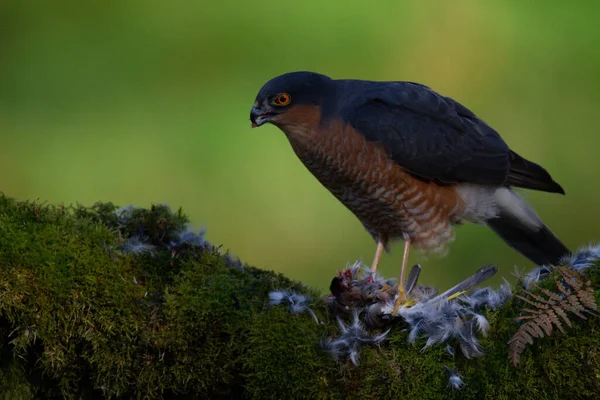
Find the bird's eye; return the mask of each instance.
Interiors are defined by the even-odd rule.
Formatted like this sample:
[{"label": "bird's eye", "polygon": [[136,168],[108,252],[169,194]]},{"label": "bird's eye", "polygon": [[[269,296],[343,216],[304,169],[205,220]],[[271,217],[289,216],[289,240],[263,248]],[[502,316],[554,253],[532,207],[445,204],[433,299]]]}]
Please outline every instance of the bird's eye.
[{"label": "bird's eye", "polygon": [[274,106],[275,105],[282,106],[287,106],[291,101],[291,97],[289,94],[285,93],[280,93],[282,94],[277,95],[273,101]]}]

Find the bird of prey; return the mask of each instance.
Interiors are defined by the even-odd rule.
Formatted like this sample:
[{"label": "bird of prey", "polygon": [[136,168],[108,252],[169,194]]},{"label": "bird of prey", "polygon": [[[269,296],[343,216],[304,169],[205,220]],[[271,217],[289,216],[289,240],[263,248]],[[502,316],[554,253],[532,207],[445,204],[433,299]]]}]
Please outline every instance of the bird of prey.
[{"label": "bird of prey", "polygon": [[371,270],[376,271],[383,251],[389,251],[389,243],[397,239],[404,239],[404,252],[396,308],[405,302],[404,277],[410,247],[427,252],[443,253],[454,235],[452,227],[466,221],[487,225],[509,245],[537,264],[555,264],[570,251],[547,227],[519,195],[514,191],[514,187],[564,194],[564,190],[543,167],[525,159],[509,148],[497,132],[460,103],[421,84],[401,81],[392,82],[357,80],[337,80],[318,73],[301,71],[283,74],[268,81],[259,91],[249,116],[254,128],[270,122],[284,132],[294,152],[312,174],[357,217],[376,242],[377,246]]}]

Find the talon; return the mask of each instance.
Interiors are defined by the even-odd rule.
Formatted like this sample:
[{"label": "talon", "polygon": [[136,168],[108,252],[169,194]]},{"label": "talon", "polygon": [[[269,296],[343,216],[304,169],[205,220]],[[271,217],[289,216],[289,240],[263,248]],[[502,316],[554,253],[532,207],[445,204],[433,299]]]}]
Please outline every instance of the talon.
[{"label": "talon", "polygon": [[408,257],[411,243],[410,237],[406,234],[404,234],[404,241],[405,241],[403,258],[400,276],[400,281],[397,287],[398,294],[393,311],[393,315],[396,315],[398,311],[401,306],[407,304],[407,298],[404,285],[404,277],[406,266],[408,261]]},{"label": "talon", "polygon": [[403,288],[399,288],[399,290],[398,295],[396,299],[395,304],[392,315],[396,315],[398,311],[401,306],[407,304],[407,300],[406,294]]}]

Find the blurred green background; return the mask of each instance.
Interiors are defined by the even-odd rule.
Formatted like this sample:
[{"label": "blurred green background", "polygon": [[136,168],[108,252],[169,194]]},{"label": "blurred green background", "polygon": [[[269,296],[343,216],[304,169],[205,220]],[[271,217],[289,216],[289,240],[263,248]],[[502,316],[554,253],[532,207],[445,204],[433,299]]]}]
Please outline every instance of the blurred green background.
[{"label": "blurred green background", "polygon": [[[206,2],[174,1],[30,2],[3,0],[0,5],[0,190],[15,198],[90,205],[99,200],[144,206],[160,201],[185,209],[196,227],[207,226],[209,239],[251,264],[278,271],[317,287],[326,288],[336,270],[361,257],[369,264],[376,246],[359,222],[307,172],[292,152],[283,134],[271,125],[251,131],[248,113],[258,90],[270,77],[293,70],[313,70],[338,78],[418,81],[463,103],[501,133],[516,152],[545,166],[566,191],[568,196],[523,192],[545,221],[572,249],[600,238],[600,200],[598,142],[600,119],[600,2],[444,1],[404,1],[373,4],[362,1],[234,1]],[[423,263],[422,281],[446,287],[491,262],[500,267],[500,276],[510,277],[515,265],[530,269],[530,263],[507,246],[487,228],[469,225],[457,229],[457,239],[444,259],[426,259],[414,253],[410,261]],[[401,243],[381,263],[383,274],[396,277],[402,254]]]}]

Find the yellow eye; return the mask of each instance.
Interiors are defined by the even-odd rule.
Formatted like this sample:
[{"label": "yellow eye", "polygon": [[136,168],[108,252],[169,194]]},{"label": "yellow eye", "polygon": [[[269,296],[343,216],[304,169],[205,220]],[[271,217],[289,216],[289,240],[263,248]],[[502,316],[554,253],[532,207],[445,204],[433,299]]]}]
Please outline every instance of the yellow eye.
[{"label": "yellow eye", "polygon": [[277,95],[273,102],[274,105],[283,106],[287,106],[291,101],[291,97],[289,94],[285,93],[280,93],[282,94]]}]

